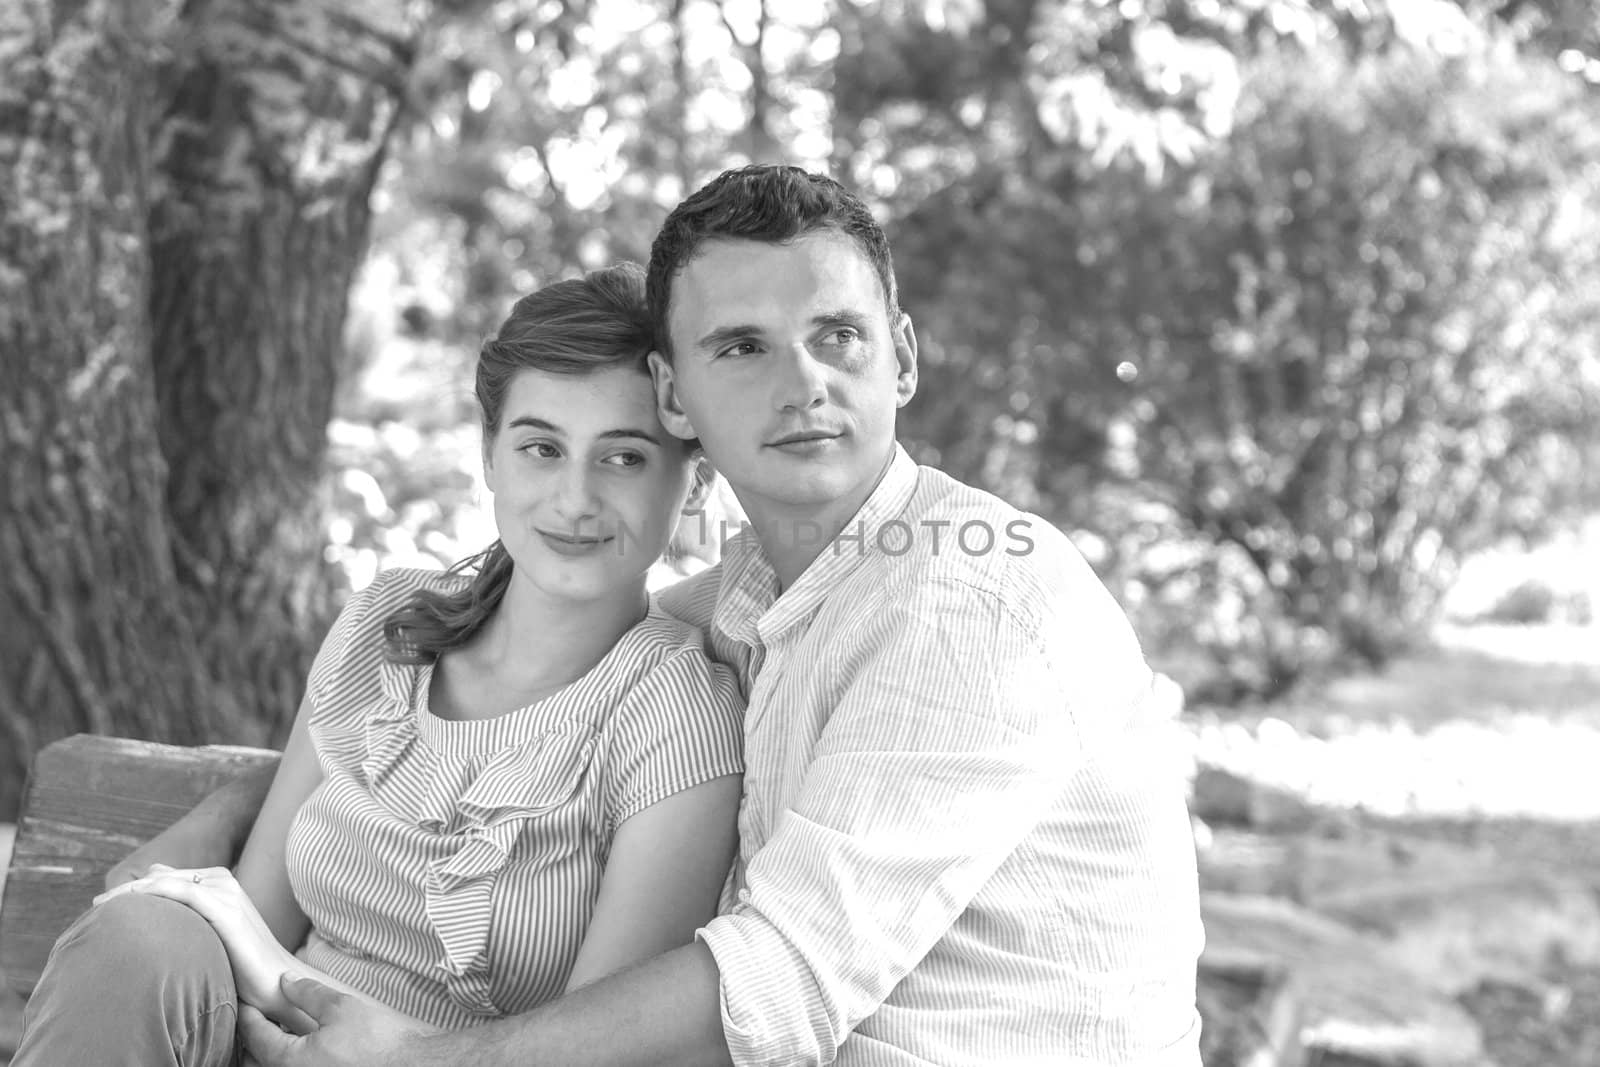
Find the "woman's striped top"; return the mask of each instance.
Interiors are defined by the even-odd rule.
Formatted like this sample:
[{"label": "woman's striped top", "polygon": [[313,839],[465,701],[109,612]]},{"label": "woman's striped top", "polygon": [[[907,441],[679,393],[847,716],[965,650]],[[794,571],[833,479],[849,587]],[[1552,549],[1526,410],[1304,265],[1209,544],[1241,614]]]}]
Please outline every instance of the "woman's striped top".
[{"label": "woman's striped top", "polygon": [[469,722],[437,718],[427,708],[432,665],[394,664],[385,657],[382,622],[420,588],[448,591],[466,579],[436,572],[397,570],[384,573],[347,603],[314,662],[309,684],[309,726],[324,778],[297,814],[288,835],[287,867],[295,895],[313,927],[299,958],[407,1014],[439,1026],[457,1027],[524,1011],[561,993],[586,931],[614,831],[628,817],[675,792],[741,770],[742,702],[732,676],[705,657],[700,632],[662,613],[656,604],[587,675],[545,700],[494,718]]}]

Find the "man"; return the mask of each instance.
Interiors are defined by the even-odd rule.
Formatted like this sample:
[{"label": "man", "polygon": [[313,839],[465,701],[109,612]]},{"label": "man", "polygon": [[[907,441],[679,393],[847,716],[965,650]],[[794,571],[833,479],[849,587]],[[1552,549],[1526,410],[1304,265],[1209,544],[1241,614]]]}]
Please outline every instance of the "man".
[{"label": "man", "polygon": [[323,1027],[309,1037],[288,1036],[253,1012],[242,1017],[248,1045],[263,1064],[846,1064],[850,1065],[1199,1064],[1193,978],[1201,941],[1193,848],[1181,788],[1152,752],[1151,677],[1123,614],[1063,536],[1044,522],[910,460],[894,441],[896,413],[917,389],[916,338],[899,305],[887,240],[865,207],[831,180],[788,167],[751,167],[722,174],[669,215],[652,249],[648,285],[661,351],[651,357],[663,422],[676,435],[699,438],[750,518],[718,566],[668,593],[669,608],[706,629],[714,653],[739,671],[749,701],[740,856],[723,912],[688,945],[527,1014],[454,1034],[432,1034],[306,981],[285,988]]}]

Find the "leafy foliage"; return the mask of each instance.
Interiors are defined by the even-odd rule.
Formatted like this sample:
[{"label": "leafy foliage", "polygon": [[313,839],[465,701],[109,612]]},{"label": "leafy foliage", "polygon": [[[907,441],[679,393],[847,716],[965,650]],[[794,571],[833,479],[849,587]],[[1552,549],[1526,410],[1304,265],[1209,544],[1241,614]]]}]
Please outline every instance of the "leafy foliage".
[{"label": "leafy foliage", "polygon": [[[1064,519],[1115,537],[1139,514],[1161,516],[1164,538],[1201,537],[1216,547],[1179,565],[1194,593],[1232,586],[1255,689],[1285,684],[1316,659],[1347,652],[1378,663],[1422,634],[1461,552],[1508,530],[1528,533],[1585,495],[1583,477],[1594,454],[1600,307],[1592,287],[1600,244],[1600,144],[1579,89],[1547,67],[1495,51],[1449,60],[1408,52],[1354,61],[1301,54],[1260,59],[1251,71],[1234,133],[1192,168],[1152,189],[1112,173],[1064,190],[962,203],[963,237],[941,241],[936,309],[965,293],[971,303],[936,324],[962,403],[922,430],[939,448],[955,418],[990,441],[958,458]],[[1146,591],[1169,584],[1172,574],[1145,573]],[[1121,536],[1134,556],[1150,530]],[[1063,239],[1045,244],[1025,237],[1048,232]]]},{"label": "leafy foliage", "polygon": [[[361,329],[372,352],[409,345],[465,382],[471,345],[526,288],[617,258],[643,258],[657,221],[685,191],[724,166],[771,157],[828,168],[876,202],[894,240],[903,296],[922,340],[924,389],[903,424],[913,452],[1075,529],[1132,608],[1150,645],[1189,647],[1221,697],[1274,691],[1319,663],[1352,655],[1378,663],[1422,634],[1460,553],[1505,530],[1526,532],[1595,497],[1596,294],[1573,281],[1594,268],[1596,181],[1592,10],[1565,0],[1124,0],[857,0],[778,5],[770,0],[474,0],[441,26],[412,92],[422,120],[387,171],[377,245]],[[347,463],[390,468],[391,511],[347,513],[340,552],[395,558],[381,543],[430,499],[460,500],[475,462],[470,437],[438,429],[459,447],[447,477],[387,452],[393,433],[347,433]],[[448,508],[415,521],[405,544],[445,558],[458,548]],[[344,410],[353,419],[411,418],[404,409],[351,396]]]}]

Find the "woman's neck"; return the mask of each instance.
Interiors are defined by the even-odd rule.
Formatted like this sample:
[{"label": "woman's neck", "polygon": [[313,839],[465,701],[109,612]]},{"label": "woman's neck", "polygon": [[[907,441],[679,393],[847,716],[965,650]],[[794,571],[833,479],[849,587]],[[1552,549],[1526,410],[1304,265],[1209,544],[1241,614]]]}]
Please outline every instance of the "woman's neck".
[{"label": "woman's neck", "polygon": [[481,631],[460,651],[475,671],[488,672],[506,690],[553,691],[576,680],[593,668],[629,629],[646,616],[648,601],[643,582],[598,600],[574,600],[552,597],[514,572],[501,602]]}]

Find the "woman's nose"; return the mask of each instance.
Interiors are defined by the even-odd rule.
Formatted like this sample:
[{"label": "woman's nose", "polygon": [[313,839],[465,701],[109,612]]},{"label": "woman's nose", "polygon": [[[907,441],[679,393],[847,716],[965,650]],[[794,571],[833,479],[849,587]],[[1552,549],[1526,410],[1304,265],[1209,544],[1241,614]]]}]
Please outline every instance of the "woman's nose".
[{"label": "woman's nose", "polygon": [[593,516],[598,510],[593,475],[587,464],[572,463],[563,474],[558,489],[556,502],[557,512],[564,521],[575,524],[583,518]]}]

